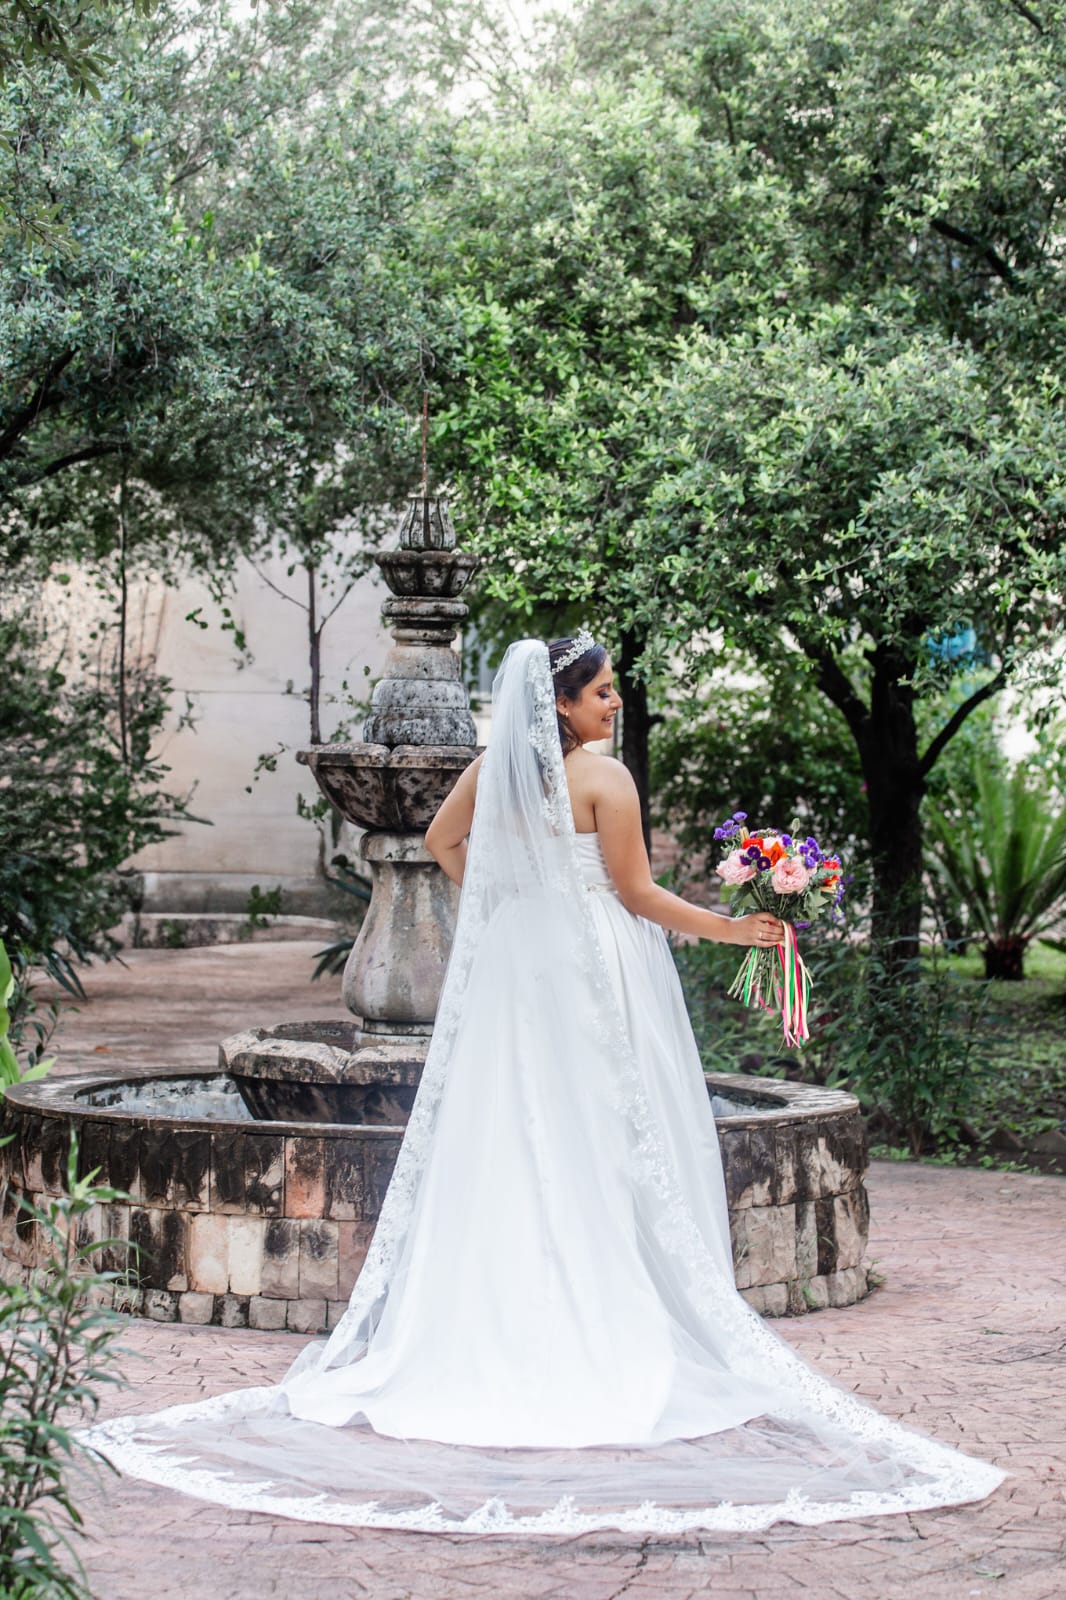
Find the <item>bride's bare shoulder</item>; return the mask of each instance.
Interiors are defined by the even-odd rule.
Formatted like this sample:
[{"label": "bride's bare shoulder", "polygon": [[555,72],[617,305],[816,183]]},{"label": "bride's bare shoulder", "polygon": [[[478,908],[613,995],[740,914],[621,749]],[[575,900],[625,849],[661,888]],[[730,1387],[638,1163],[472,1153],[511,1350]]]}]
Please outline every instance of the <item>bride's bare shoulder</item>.
[{"label": "bride's bare shoulder", "polygon": [[606,754],[580,749],[568,758],[568,765],[580,779],[584,788],[598,796],[617,796],[634,788],[633,779],[625,765],[615,757]]}]

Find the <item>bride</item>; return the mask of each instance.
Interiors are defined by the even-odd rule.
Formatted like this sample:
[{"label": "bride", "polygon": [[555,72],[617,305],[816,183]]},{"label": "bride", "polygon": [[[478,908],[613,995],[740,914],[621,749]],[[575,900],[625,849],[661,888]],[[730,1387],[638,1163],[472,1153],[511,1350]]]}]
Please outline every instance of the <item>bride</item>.
[{"label": "bride", "polygon": [[992,1492],[1004,1473],[884,1417],[807,1366],[736,1293],[718,1139],[694,1040],[663,928],[732,943],[778,942],[782,925],[761,913],[734,920],[690,904],[652,882],[634,785],[621,764],[584,748],[605,736],[620,705],[606,651],[584,632],[554,645],[526,639],[509,647],[495,684],[491,743],[440,807],[426,845],[462,890],[455,937],[429,1056],[372,1244],[345,1314],[327,1342],[308,1347],[280,1383],[96,1426],[83,1436],[124,1471],[229,1505],[313,1521],[456,1532],[758,1530],[778,1520],[812,1523],[974,1501]]}]

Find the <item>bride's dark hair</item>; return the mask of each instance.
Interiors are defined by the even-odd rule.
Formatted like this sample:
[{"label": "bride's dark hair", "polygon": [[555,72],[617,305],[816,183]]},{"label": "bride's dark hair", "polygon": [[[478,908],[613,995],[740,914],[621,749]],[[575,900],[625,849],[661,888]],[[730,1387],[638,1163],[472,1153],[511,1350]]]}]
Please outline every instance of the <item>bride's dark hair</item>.
[{"label": "bride's dark hair", "polygon": [[[574,647],[575,637],[564,637],[550,642],[548,647],[555,694],[573,702],[578,699],[582,691],[601,670],[608,657],[604,646],[597,643],[559,671],[555,672],[556,664]],[[564,757],[577,746],[578,741],[562,716],[557,711],[557,724]]]}]

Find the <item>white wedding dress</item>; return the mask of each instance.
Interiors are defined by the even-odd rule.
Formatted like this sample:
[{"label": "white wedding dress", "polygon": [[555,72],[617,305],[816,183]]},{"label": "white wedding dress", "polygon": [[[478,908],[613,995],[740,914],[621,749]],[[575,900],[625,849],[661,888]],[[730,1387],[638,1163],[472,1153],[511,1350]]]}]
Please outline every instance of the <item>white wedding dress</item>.
[{"label": "white wedding dress", "polygon": [[565,1535],[603,1527],[638,1532],[763,1529],[776,1520],[811,1523],[974,1501],[994,1490],[1004,1473],[881,1416],[799,1359],[735,1291],[718,1137],[675,968],[662,929],[625,911],[608,877],[597,835],[573,832],[545,645],[525,640],[509,649],[496,683],[492,737],[481,771],[456,935],[427,1065],[372,1245],[346,1313],[328,1341],[309,1347],[281,1383],[95,1426],[83,1436],[123,1471],[234,1507],[341,1524],[458,1532],[515,1531]]}]

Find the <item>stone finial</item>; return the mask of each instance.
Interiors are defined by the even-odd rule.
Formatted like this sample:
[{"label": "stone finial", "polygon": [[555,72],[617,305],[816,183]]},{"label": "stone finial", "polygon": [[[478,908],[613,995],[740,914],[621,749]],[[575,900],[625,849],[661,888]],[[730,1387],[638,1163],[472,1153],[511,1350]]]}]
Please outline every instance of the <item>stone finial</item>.
[{"label": "stone finial", "polygon": [[404,517],[399,532],[399,545],[401,549],[425,551],[450,551],[456,546],[456,536],[445,497],[420,494],[410,496],[408,510]]},{"label": "stone finial", "polygon": [[476,566],[476,558],[455,549],[455,535],[444,496],[413,495],[400,529],[398,548],[380,552],[375,559],[392,594],[381,610],[395,642],[375,691],[363,734],[365,742],[392,747],[412,745],[473,749],[477,735],[451,641],[468,612],[460,596]]}]

